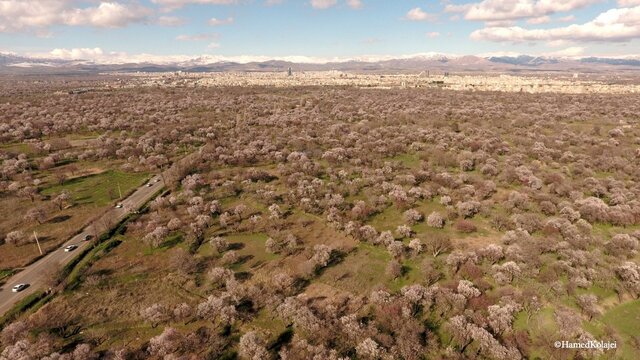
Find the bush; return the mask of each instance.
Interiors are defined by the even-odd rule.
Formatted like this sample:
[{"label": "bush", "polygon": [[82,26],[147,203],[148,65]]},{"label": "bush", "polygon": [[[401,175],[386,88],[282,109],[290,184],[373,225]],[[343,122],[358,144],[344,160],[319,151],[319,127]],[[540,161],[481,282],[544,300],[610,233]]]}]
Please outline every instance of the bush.
[{"label": "bush", "polygon": [[455,228],[459,231],[465,233],[472,233],[477,231],[477,227],[471,221],[462,219],[462,220],[457,221],[455,224]]}]

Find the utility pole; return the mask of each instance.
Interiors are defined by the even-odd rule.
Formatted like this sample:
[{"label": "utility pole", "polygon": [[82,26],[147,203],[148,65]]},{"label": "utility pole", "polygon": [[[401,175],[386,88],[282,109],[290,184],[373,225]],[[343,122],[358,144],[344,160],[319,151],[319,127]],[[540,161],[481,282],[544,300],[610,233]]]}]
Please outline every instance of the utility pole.
[{"label": "utility pole", "polygon": [[117,183],[119,194],[119,198],[122,199],[121,186],[120,188],[119,180]]},{"label": "utility pole", "polygon": [[34,231],[33,234],[37,244],[40,254],[41,255],[43,255],[43,253],[36,233],[34,229]]}]

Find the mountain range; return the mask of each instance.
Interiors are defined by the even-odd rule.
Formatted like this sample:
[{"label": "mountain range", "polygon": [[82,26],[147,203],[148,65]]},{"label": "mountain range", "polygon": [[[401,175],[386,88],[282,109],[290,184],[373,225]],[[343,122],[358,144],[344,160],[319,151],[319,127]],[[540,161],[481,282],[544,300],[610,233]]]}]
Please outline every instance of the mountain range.
[{"label": "mountain range", "polygon": [[275,60],[251,61],[243,62],[226,60],[219,57],[205,56],[158,61],[149,60],[143,61],[130,61],[119,59],[95,61],[87,60],[66,60],[42,57],[33,57],[0,53],[0,73],[8,74],[81,73],[116,72],[165,72],[169,71],[212,72],[239,71],[251,72],[286,71],[289,67],[296,71],[317,71],[330,70],[379,73],[393,73],[423,71],[474,73],[483,72],[500,72],[504,73],[533,72],[640,72],[640,58],[622,58],[590,57],[576,58],[520,55],[516,56],[456,56],[440,54],[430,54],[393,58],[358,58],[347,60],[322,62]]}]

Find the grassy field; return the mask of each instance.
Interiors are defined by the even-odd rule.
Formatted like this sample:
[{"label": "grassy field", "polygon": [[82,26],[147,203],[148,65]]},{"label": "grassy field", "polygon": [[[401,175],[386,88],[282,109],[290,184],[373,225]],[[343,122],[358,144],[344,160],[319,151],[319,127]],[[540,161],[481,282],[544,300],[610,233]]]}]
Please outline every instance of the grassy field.
[{"label": "grassy field", "polygon": [[391,258],[388,252],[384,249],[366,243],[362,243],[346,257],[344,261],[337,265],[326,269],[318,281],[352,293],[365,294],[369,292],[377,286],[385,283],[386,279],[385,270],[387,263]]},{"label": "grassy field", "polygon": [[[137,237],[118,235],[95,249],[79,265],[77,269],[82,269],[80,274],[76,269],[70,277],[79,277],[76,291],[68,291],[52,301],[52,306],[60,306],[66,302],[83,309],[83,320],[79,324],[82,329],[82,334],[76,335],[78,339],[87,336],[105,339],[97,349],[106,349],[113,346],[134,345],[139,346],[149,338],[162,332],[162,326],[155,327],[139,318],[139,311],[153,302],[168,304],[183,302],[193,303],[204,295],[197,294],[192,284],[181,284],[179,278],[168,278],[167,274],[171,271],[167,267],[176,252],[185,248],[183,243],[146,255],[148,247]],[[176,322],[170,325],[178,329],[192,331],[202,326],[203,322],[197,321],[189,323]],[[108,244],[115,241],[119,245],[113,247]]]},{"label": "grassy field", "polygon": [[10,143],[8,144],[4,144],[0,145],[0,149],[7,152],[12,153],[17,153],[15,154],[23,153],[28,155],[33,153],[34,151],[33,147],[31,145],[24,143]]},{"label": "grassy field", "polygon": [[4,284],[5,280],[11,276],[14,272],[14,270],[10,269],[3,269],[1,270],[0,271],[0,285]]},{"label": "grassy field", "polygon": [[[129,193],[142,184],[149,175],[145,173],[130,173],[114,170],[110,170],[101,173],[73,179],[68,181],[61,185],[54,185],[43,189],[40,193],[45,196],[55,196],[65,190],[69,192],[73,200],[72,206],[59,210],[46,200],[26,201],[13,197],[0,199],[0,215],[4,219],[0,225],[7,231],[18,229],[29,236],[37,232],[43,251],[47,251],[58,246],[86,224],[91,219],[96,217],[115,201],[119,195],[118,183],[123,196]],[[31,260],[40,254],[35,244],[29,244],[18,247],[4,243],[0,248],[0,263],[3,267],[12,268],[23,266]],[[31,207],[44,207],[49,206],[46,219],[42,224],[34,223],[28,223],[20,217],[12,214],[25,214]]]},{"label": "grassy field", "polygon": [[142,184],[144,180],[149,176],[145,173],[127,173],[115,170],[110,170],[99,174],[67,180],[64,184],[51,186],[40,192],[44,195],[54,195],[66,190],[71,194],[74,201],[77,205],[81,205],[90,204],[96,206],[103,206],[111,203],[120,196],[120,192],[123,197],[129,192]]},{"label": "grassy field", "polygon": [[[640,329],[640,300],[635,300],[615,307],[603,314],[601,321],[608,326],[613,327],[623,340],[621,345],[618,341],[618,351],[623,359],[636,359],[640,358],[640,351],[638,347],[638,332]],[[601,339],[604,340],[612,340],[610,339]]]}]

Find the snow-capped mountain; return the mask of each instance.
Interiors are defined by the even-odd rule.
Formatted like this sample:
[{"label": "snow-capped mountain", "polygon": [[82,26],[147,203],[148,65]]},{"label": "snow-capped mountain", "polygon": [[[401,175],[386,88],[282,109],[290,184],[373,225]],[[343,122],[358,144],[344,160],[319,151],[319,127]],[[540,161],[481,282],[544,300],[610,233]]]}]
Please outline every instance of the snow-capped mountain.
[{"label": "snow-capped mountain", "polygon": [[10,73],[83,72],[87,73],[109,71],[146,71],[153,72],[182,70],[199,72],[216,71],[283,71],[290,67],[298,71],[331,70],[369,72],[388,72],[429,71],[485,72],[496,71],[501,72],[529,70],[534,71],[640,71],[640,57],[609,58],[605,57],[563,57],[519,55],[487,56],[458,55],[435,53],[426,53],[404,56],[362,56],[350,58],[316,58],[301,56],[293,56],[277,58],[263,57],[227,57],[210,55],[161,57],[155,56],[146,56],[128,57],[116,54],[96,59],[63,59],[52,57],[32,57],[6,53],[0,53],[0,73]]}]

